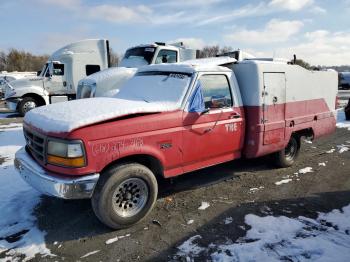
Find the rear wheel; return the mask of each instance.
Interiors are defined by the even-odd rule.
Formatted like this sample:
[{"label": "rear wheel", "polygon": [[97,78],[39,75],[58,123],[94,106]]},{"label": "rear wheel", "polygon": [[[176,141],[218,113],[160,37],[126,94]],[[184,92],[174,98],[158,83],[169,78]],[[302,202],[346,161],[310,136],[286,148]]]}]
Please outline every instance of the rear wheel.
[{"label": "rear wheel", "polygon": [[286,148],[274,154],[275,160],[276,165],[280,167],[288,167],[293,165],[297,158],[299,154],[300,150],[300,139],[299,137],[294,135],[295,136],[291,136],[290,140],[287,145]]},{"label": "rear wheel", "polygon": [[23,116],[29,111],[37,107],[38,106],[38,102],[34,98],[30,97],[24,97],[19,104],[19,108],[18,109],[19,113]]},{"label": "rear wheel", "polygon": [[103,174],[95,188],[92,200],[92,206],[96,215],[102,223],[114,229],[126,228],[142,220],[151,210],[156,202],[158,190],[157,182],[155,177],[151,170],[140,164],[132,163],[130,164],[124,164],[108,170]]}]

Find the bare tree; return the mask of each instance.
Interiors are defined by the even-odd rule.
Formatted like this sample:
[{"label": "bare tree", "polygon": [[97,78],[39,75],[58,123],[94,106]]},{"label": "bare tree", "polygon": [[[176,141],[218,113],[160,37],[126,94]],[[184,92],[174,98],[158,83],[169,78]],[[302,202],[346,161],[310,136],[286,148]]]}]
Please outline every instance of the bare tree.
[{"label": "bare tree", "polygon": [[2,71],[6,70],[6,62],[7,56],[5,52],[1,51],[0,54],[0,71]]},{"label": "bare tree", "polygon": [[219,50],[220,50],[218,45],[214,45],[216,46],[205,46],[203,49],[199,50],[198,57],[199,58],[215,57],[218,53],[219,55]]},{"label": "bare tree", "polygon": [[0,67],[3,66],[3,69],[7,71],[36,71],[40,70],[45,62],[47,61],[48,57],[47,55],[41,55],[37,56],[25,51],[20,51],[16,49],[9,49],[11,50],[7,53],[9,54],[2,53],[2,55],[0,52]]},{"label": "bare tree", "polygon": [[199,50],[199,53],[198,58],[216,57],[216,56],[220,54],[225,53],[232,51],[232,47],[226,46],[225,46],[221,48],[217,45],[212,45],[214,46],[205,46],[203,49]]},{"label": "bare tree", "polygon": [[110,48],[110,62],[111,66],[118,66],[120,61],[120,57],[118,53],[114,52],[112,48]]}]

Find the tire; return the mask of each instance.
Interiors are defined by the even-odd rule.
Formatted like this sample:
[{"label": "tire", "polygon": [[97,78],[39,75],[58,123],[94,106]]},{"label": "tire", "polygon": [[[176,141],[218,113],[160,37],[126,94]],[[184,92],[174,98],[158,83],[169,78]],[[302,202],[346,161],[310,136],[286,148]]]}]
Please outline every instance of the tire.
[{"label": "tire", "polygon": [[26,113],[32,109],[37,107],[39,105],[36,99],[35,99],[31,97],[26,97],[22,99],[20,103],[19,102],[18,110],[21,116],[25,116]]},{"label": "tire", "polygon": [[295,162],[299,154],[300,150],[300,137],[293,135],[295,136],[292,135],[288,144],[284,149],[274,154],[275,163],[278,167],[282,167],[283,168],[292,166]]},{"label": "tire", "polygon": [[94,213],[102,223],[113,229],[117,229],[126,228],[140,221],[150,213],[157,199],[158,189],[157,181],[151,170],[141,164],[135,163],[126,164],[120,165],[110,169],[103,173],[96,186],[91,200]]}]

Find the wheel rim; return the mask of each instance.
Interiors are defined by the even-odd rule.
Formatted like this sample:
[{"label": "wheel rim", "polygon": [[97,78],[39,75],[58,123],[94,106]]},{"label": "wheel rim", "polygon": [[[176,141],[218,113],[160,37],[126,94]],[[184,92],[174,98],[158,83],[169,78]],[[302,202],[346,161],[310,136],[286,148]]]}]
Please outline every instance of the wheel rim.
[{"label": "wheel rim", "polygon": [[36,103],[32,101],[28,101],[24,103],[23,108],[23,112],[25,113],[36,107]]},{"label": "wheel rim", "polygon": [[298,147],[297,143],[295,139],[291,139],[288,144],[286,148],[285,149],[285,156],[288,161],[289,159],[289,161],[294,159],[297,153]]},{"label": "wheel rim", "polygon": [[143,209],[146,204],[148,198],[149,192],[147,185],[142,179],[138,178],[131,178],[124,181],[118,186],[114,192],[112,201],[114,210],[116,214],[122,217],[130,217],[135,215]]}]

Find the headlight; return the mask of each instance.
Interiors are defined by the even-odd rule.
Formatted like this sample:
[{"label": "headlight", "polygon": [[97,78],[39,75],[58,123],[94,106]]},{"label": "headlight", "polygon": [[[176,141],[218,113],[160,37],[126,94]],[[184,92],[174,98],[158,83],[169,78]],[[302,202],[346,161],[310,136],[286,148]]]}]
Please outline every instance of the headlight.
[{"label": "headlight", "polygon": [[74,167],[82,167],[86,165],[85,157],[82,142],[59,141],[53,140],[49,140],[47,148],[47,159],[48,163],[61,166]]},{"label": "headlight", "polygon": [[15,89],[11,88],[12,87],[8,84],[6,84],[5,89],[5,99],[9,98],[15,95],[16,95],[16,93]]}]

